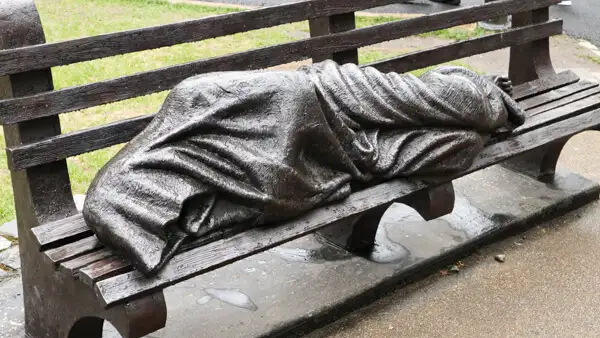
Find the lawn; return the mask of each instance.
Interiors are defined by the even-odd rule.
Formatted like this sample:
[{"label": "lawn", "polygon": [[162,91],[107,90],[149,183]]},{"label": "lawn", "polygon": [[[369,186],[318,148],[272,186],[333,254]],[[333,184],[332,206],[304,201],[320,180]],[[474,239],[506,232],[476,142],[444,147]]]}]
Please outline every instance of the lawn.
[{"label": "lawn", "polygon": [[[171,4],[164,0],[36,0],[46,34],[47,42],[54,42],[75,38],[169,23],[238,11],[241,9],[183,4]],[[121,76],[209,57],[296,40],[308,30],[308,22],[301,22],[230,36],[108,58],[61,67],[57,67],[52,70],[55,88],[63,88]],[[165,97],[166,91],[147,96],[61,115],[63,133],[157,111]],[[68,159],[68,164],[74,194],[84,193],[96,173],[118,150],[120,145]],[[6,165],[6,155],[1,151],[0,172],[0,223],[15,218],[9,172]],[[485,34],[485,32],[472,26],[466,26],[425,34],[429,36],[457,40]],[[361,63],[367,63],[401,54],[401,51],[391,51],[362,48],[359,53]],[[396,16],[357,16],[357,26],[362,27],[403,19]]]}]

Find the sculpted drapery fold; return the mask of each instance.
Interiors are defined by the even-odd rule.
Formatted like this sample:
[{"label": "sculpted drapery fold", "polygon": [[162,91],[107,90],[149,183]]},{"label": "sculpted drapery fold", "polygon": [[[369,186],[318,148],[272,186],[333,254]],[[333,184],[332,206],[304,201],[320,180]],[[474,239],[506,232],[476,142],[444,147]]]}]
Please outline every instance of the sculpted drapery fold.
[{"label": "sculpted drapery fold", "polygon": [[469,167],[491,134],[502,128],[523,123],[523,113],[512,99],[490,80],[461,67],[440,67],[427,72],[418,78],[410,74],[382,73],[373,68],[363,68],[350,64],[341,66],[330,60],[293,71],[267,71],[210,73],[189,78],[171,91],[158,114],[146,129],[130,142],[98,173],[88,192],[83,211],[86,222],[104,244],[120,252],[140,270],[149,275],[156,273],[171,257],[183,242],[196,240],[213,232],[233,227],[253,227],[290,218],[324,204],[345,198],[351,193],[351,183],[402,177],[435,177],[457,173]]}]

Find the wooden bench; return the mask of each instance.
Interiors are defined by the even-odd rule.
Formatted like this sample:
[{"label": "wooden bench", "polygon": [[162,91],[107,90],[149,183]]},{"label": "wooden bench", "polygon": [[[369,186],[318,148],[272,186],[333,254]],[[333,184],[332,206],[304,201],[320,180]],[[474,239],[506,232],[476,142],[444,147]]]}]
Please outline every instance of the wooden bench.
[{"label": "wooden bench", "polygon": [[[344,201],[321,208],[278,226],[215,236],[199,247],[190,247],[176,256],[157,277],[148,279],[99,243],[76,210],[72,195],[66,158],[126,142],[143,129],[153,117],[149,115],[87,129],[61,134],[59,114],[166,90],[193,74],[205,72],[264,68],[306,59],[321,60],[329,58],[341,63],[358,62],[357,48],[390,40],[513,14],[513,28],[507,31],[419,51],[373,64],[378,70],[403,72],[504,48],[511,47],[509,73],[515,85],[514,96],[528,112],[527,122],[506,139],[491,142],[470,168],[460,176],[499,163],[551,184],[557,160],[562,148],[571,136],[586,130],[597,130],[600,124],[600,89],[596,83],[582,81],[571,71],[556,74],[550,61],[549,36],[562,34],[562,21],[549,19],[549,8],[560,0],[502,0],[355,30],[355,11],[391,4],[396,0],[312,0],[166,25],[47,44],[33,0],[3,0],[0,5],[0,122],[4,125],[8,163],[11,172],[18,223],[27,334],[32,337],[101,337],[103,320],[109,320],[124,337],[140,337],[165,326],[167,312],[162,290],[169,286],[316,231],[352,252],[361,253],[371,249],[380,217],[391,203],[400,202],[413,206],[428,220],[452,212],[454,202],[453,177],[436,185],[398,179],[357,191]],[[145,72],[118,78],[54,91],[50,68],[105,57],[206,39],[303,20],[310,20],[311,38]]]}]

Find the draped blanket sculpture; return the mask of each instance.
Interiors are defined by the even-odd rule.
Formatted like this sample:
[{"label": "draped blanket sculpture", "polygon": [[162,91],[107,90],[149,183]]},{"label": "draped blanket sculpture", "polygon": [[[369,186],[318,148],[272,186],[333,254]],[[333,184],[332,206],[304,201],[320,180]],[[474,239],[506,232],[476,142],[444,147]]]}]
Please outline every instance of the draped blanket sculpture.
[{"label": "draped blanket sculpture", "polygon": [[522,124],[525,116],[514,100],[503,91],[502,84],[460,67],[439,67],[418,78],[410,74],[382,73],[371,67],[361,68],[352,64],[341,66],[330,60],[292,71],[225,72],[205,74],[187,79],[171,91],[160,111],[147,128],[128,144],[100,171],[89,189],[83,212],[86,222],[104,244],[117,250],[144,274],[153,275],[166,263],[182,244],[234,226],[251,227],[293,217],[321,205],[347,197],[351,191],[351,183],[398,177],[436,177],[454,174],[469,167],[491,135],[500,129]]}]

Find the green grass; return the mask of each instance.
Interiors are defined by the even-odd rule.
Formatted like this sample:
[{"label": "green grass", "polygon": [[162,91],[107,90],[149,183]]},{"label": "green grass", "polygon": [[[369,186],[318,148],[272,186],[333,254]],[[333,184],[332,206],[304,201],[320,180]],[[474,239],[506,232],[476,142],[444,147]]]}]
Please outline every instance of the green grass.
[{"label": "green grass", "polygon": [[589,55],[585,57],[589,58],[588,59],[595,63],[600,64],[600,57],[596,56]]},{"label": "green grass", "polygon": [[[183,4],[171,4],[164,0],[36,0],[46,35],[47,41],[51,42],[176,22],[239,11],[241,9]],[[297,40],[308,32],[308,22],[300,22],[215,39],[146,51],[53,68],[53,81],[56,89],[79,85],[187,62],[198,59],[212,57]],[[61,115],[62,132],[68,132],[154,112],[158,110],[167,94],[164,92]],[[68,159],[68,165],[74,194],[84,193],[98,170],[119,150],[121,145]],[[14,218],[14,212],[10,174],[6,165],[6,154],[0,151],[0,223]],[[360,63],[368,63],[396,56],[407,51],[384,51],[362,47],[360,51]],[[438,37],[457,40],[485,33],[460,26],[454,29],[428,33]],[[357,16],[357,27],[363,27],[403,19],[397,17],[375,16]],[[417,75],[425,70],[414,71]],[[4,145],[3,136],[0,141]]]}]

